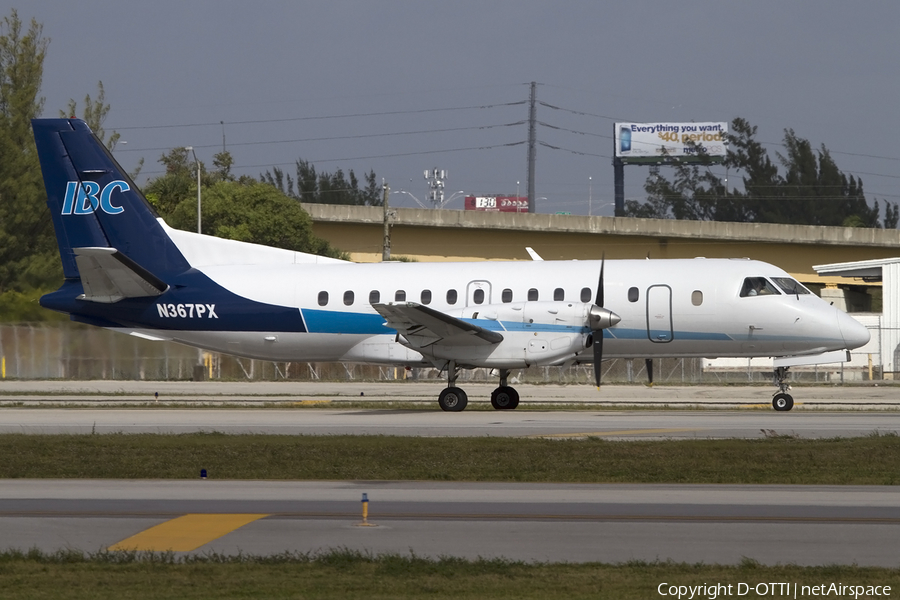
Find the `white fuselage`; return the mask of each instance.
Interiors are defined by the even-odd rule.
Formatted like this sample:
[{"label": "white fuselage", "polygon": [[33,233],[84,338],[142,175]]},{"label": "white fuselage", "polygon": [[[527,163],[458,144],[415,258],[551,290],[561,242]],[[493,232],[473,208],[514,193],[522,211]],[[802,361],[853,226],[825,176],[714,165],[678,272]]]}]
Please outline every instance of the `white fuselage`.
[{"label": "white fuselage", "polygon": [[[555,261],[451,263],[290,263],[285,256],[269,264],[200,265],[195,267],[220,286],[247,300],[297,308],[306,324],[307,332],[263,331],[209,331],[141,329],[138,333],[241,356],[276,361],[341,361],[386,364],[442,364],[454,359],[459,365],[509,368],[591,361],[590,330],[585,324],[585,314],[596,298],[601,261]],[[863,345],[868,339],[868,331],[851,318],[810,293],[741,296],[742,285],[748,277],[790,278],[782,269],[755,260],[699,259],[682,260],[605,260],[605,306],[622,319],[604,332],[604,358],[681,357],[740,357],[814,354]],[[503,343],[467,347],[434,345],[412,350],[371,306],[376,303],[414,302],[503,334]],[[217,312],[228,311],[228,305],[216,307]]]}]

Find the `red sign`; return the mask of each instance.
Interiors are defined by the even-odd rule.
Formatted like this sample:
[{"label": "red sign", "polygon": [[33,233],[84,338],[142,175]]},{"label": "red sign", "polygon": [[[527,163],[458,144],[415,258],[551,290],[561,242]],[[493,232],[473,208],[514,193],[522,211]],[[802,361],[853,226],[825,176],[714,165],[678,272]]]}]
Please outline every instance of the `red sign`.
[{"label": "red sign", "polygon": [[465,210],[500,212],[529,212],[528,198],[517,196],[467,196],[465,199]]}]

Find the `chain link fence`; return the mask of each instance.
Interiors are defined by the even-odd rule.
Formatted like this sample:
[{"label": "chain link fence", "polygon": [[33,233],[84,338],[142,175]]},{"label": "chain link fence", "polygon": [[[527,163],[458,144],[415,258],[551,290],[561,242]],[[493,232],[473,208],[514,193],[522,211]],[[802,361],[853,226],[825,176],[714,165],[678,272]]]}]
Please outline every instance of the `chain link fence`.
[{"label": "chain link fence", "polygon": [[[75,323],[0,324],[0,369],[2,378],[28,379],[115,380],[187,380],[196,379],[235,380],[362,381],[407,379],[424,381],[445,379],[446,375],[433,368],[412,369],[344,363],[275,362],[245,359],[217,353],[209,353],[171,342],[156,342]],[[701,358],[653,359],[654,382],[666,384],[726,384],[769,383],[773,377],[770,359],[730,359],[724,365]],[[882,379],[879,360],[872,361],[872,354],[854,353],[852,366],[829,365],[791,368],[790,381],[835,382],[854,380]],[[588,364],[566,367],[532,367],[511,372],[511,383],[591,384],[594,380],[593,365]],[[602,381],[609,383],[645,382],[648,378],[644,359],[613,359],[602,362]],[[462,370],[459,381],[497,381],[497,374],[489,369]]]}]

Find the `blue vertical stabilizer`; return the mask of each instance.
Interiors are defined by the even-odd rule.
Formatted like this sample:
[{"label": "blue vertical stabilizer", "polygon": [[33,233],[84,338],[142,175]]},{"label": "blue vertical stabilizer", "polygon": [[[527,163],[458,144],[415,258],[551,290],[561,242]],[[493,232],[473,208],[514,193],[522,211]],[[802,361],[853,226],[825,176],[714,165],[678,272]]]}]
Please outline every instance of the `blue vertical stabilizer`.
[{"label": "blue vertical stabilizer", "polygon": [[86,248],[114,248],[132,262],[164,281],[190,269],[190,265],[159,223],[158,216],[130,178],[84,122],[78,119],[34,119],[32,123],[50,210],[59,246],[65,277],[70,280],[80,278],[75,249]]}]

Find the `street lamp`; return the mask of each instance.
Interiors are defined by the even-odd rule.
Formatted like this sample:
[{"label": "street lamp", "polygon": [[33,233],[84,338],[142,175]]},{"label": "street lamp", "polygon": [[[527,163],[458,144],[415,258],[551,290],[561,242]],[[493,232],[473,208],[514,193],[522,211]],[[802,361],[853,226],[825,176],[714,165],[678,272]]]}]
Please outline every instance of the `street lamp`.
[{"label": "street lamp", "polygon": [[428,208],[414,195],[407,191],[403,190],[398,190],[390,192],[392,194],[405,194],[411,197],[421,208],[426,209]]},{"label": "street lamp", "polygon": [[592,176],[589,176],[589,216],[592,216]]},{"label": "street lamp", "polygon": [[[196,164],[197,178],[197,216],[198,220],[197,229],[199,235],[201,232],[201,200],[200,177],[200,164],[192,146],[186,146],[185,151],[190,150],[194,158]],[[205,358],[206,358],[202,349],[198,347],[197,351],[198,357],[198,364],[195,368],[195,376],[205,363]]]},{"label": "street lamp", "polygon": [[466,192],[462,190],[455,192],[445,200],[441,203],[440,208],[442,209],[453,200],[460,195],[465,194],[466,194]]},{"label": "street lamp", "polygon": [[197,230],[198,234],[201,233],[201,198],[200,175],[200,164],[192,146],[186,146],[184,150],[190,150],[194,158],[196,164],[197,178],[197,220],[198,218]]}]

